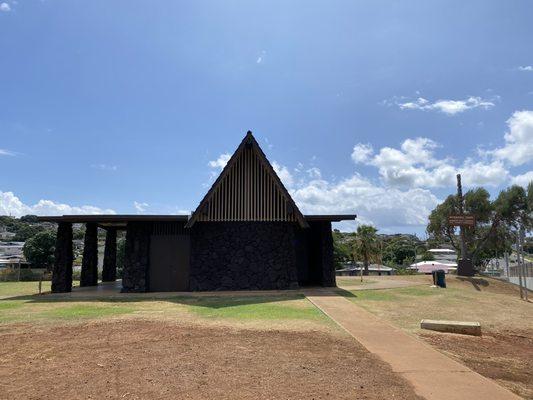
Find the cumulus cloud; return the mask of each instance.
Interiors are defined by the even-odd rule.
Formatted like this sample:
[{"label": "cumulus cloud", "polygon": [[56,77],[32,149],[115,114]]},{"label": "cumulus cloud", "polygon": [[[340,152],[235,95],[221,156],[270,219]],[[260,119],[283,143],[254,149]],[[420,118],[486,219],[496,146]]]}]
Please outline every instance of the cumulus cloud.
[{"label": "cumulus cloud", "polygon": [[525,173],[520,175],[515,176],[511,178],[511,182],[512,184],[521,186],[525,188],[529,185],[530,182],[533,182],[533,171],[529,171]]},{"label": "cumulus cloud", "polygon": [[518,70],[523,71],[532,72],[533,70],[533,66],[529,65],[525,66],[520,66],[519,65]]},{"label": "cumulus cloud", "polygon": [[491,152],[498,159],[506,161],[515,166],[521,165],[533,161],[533,111],[527,110],[522,111],[516,111],[507,121],[509,131],[504,135],[505,145]]},{"label": "cumulus cloud", "polygon": [[115,214],[115,211],[111,209],[104,209],[97,207],[88,205],[78,206],[72,206],[67,204],[59,203],[49,200],[39,200],[35,205],[28,205],[24,203],[12,192],[4,192],[0,191],[0,215],[9,215],[17,217],[30,214],[37,215],[72,215],[76,214],[80,215],[89,214]]},{"label": "cumulus cloud", "polygon": [[212,168],[217,168],[221,170],[222,170],[230,159],[231,158],[231,154],[227,153],[223,153],[215,160],[209,161],[208,166]]},{"label": "cumulus cloud", "polygon": [[134,201],[133,205],[137,213],[140,214],[146,212],[146,211],[149,206],[149,204],[145,202],[140,202]]},{"label": "cumulus cloud", "polygon": [[275,161],[272,161],[272,166],[278,176],[287,189],[292,187],[294,183],[294,179],[292,174],[286,166],[281,165]]},{"label": "cumulus cloud", "polygon": [[3,3],[0,3],[0,12],[7,12],[11,11],[11,8],[9,4],[5,2],[1,2]]},{"label": "cumulus cloud", "polygon": [[359,143],[354,146],[351,156],[352,160],[357,163],[364,163],[368,161],[370,157],[373,153],[373,149],[371,145],[369,144],[365,144]]},{"label": "cumulus cloud", "polygon": [[352,158],[355,162],[373,166],[377,168],[381,179],[384,185],[409,188],[418,187],[445,187],[454,185],[457,173],[461,173],[466,185],[483,185],[496,186],[508,179],[508,172],[503,163],[497,160],[490,162],[475,161],[471,159],[466,159],[462,165],[457,165],[451,158],[437,158],[434,151],[441,146],[434,141],[428,138],[419,137],[406,139],[401,143],[400,148],[383,147],[376,153],[367,150],[371,146],[359,144],[354,147]]},{"label": "cumulus cloud", "polygon": [[483,99],[480,97],[471,96],[463,100],[456,100],[442,99],[432,102],[422,97],[418,97],[417,99],[410,101],[396,102],[396,105],[403,110],[413,110],[436,111],[449,115],[455,115],[471,109],[479,108],[484,109],[489,109],[495,106],[493,100]]},{"label": "cumulus cloud", "polygon": [[370,223],[380,227],[387,226],[418,226],[427,224],[427,217],[431,211],[438,203],[437,197],[428,190],[419,188],[403,190],[376,185],[355,172],[353,175],[338,182],[331,182],[324,179],[316,179],[300,184],[298,188],[291,190],[291,195],[303,213],[314,214],[357,213],[359,222]]}]

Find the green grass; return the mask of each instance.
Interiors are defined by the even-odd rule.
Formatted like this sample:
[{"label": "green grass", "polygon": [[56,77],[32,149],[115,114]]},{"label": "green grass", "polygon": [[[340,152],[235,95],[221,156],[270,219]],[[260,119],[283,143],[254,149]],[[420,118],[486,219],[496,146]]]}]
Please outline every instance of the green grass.
[{"label": "green grass", "polygon": [[337,284],[342,286],[344,285],[355,286],[371,284],[378,282],[374,280],[367,280],[367,277],[364,277],[363,282],[361,282],[360,278],[355,279],[353,278],[337,277],[336,280]]},{"label": "green grass", "polygon": [[0,300],[0,311],[14,309],[22,306],[23,304],[23,302],[19,301],[4,301]]},{"label": "green grass", "polygon": [[[19,296],[37,294],[39,293],[38,286],[39,282],[35,281],[30,281],[28,282],[0,282],[0,297]],[[51,281],[42,281],[42,292],[50,291],[51,285]]]},{"label": "green grass", "polygon": [[209,318],[226,318],[242,320],[318,320],[325,318],[320,311],[307,301],[303,302],[304,297],[302,296],[295,299],[260,297],[251,297],[234,298],[230,299],[221,297],[213,297],[189,299],[186,303],[189,307],[190,311],[202,317]]},{"label": "green grass", "polygon": [[81,319],[86,318],[90,319],[121,315],[131,313],[135,311],[134,307],[119,306],[107,304],[104,305],[80,304],[75,305],[55,308],[39,313],[37,316],[49,319]]},{"label": "green grass", "polygon": [[[20,296],[34,295],[39,294],[39,281],[24,281],[22,282],[0,282],[0,299],[2,298]],[[51,289],[51,281],[42,281],[42,293],[49,292]],[[73,286],[79,285],[79,281],[73,281]]]},{"label": "green grass", "polygon": [[[356,291],[349,291],[350,295],[347,296],[353,301],[397,301],[401,302],[416,297],[433,296],[437,296],[444,293],[439,289],[420,286],[415,287],[388,289]],[[455,291],[452,289],[447,289],[449,293]]]}]

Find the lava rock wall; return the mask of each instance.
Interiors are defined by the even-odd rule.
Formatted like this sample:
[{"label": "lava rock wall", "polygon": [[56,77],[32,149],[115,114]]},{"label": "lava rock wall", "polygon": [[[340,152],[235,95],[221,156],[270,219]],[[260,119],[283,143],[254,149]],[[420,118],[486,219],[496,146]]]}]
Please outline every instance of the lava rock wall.
[{"label": "lava rock wall", "polygon": [[190,291],[233,290],[261,290],[298,288],[298,282],[295,245],[295,229],[300,229],[296,224],[288,222],[198,222],[191,230]]},{"label": "lava rock wall", "polygon": [[130,222],[127,228],[125,254],[122,284],[122,292],[146,292],[148,288],[147,278],[148,274],[150,249],[150,238],[152,230],[152,223]]}]

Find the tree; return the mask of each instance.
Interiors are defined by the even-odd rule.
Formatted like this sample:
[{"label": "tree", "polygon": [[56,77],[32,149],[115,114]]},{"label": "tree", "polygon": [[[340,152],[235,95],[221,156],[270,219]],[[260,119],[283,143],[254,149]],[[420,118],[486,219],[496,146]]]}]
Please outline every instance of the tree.
[{"label": "tree", "polygon": [[126,242],[125,238],[119,238],[117,242],[117,252],[116,256],[117,270],[117,277],[122,279],[125,260],[125,252]]},{"label": "tree", "polygon": [[339,230],[334,230],[332,235],[333,237],[333,255],[335,267],[338,268],[342,267],[342,263],[347,261],[351,259],[350,243],[349,242],[350,238],[350,234],[340,232]]},{"label": "tree", "polygon": [[37,267],[44,267],[48,269],[52,266],[54,261],[55,239],[54,233],[50,231],[44,231],[38,233],[27,240],[23,247],[23,252],[27,261]]},{"label": "tree", "polygon": [[17,228],[15,237],[12,239],[15,241],[25,242],[25,241],[34,236],[38,233],[44,231],[44,229],[41,225],[37,225],[29,224],[23,223],[25,224],[20,224]]},{"label": "tree", "polygon": [[29,214],[31,215],[20,216],[20,222],[31,223],[39,223],[38,216]]},{"label": "tree", "polygon": [[406,260],[414,260],[415,256],[415,245],[409,240],[402,238],[389,241],[385,246],[383,250],[383,262],[388,265],[393,266],[404,264]]},{"label": "tree", "polygon": [[[533,192],[533,185],[529,184],[528,193],[522,187],[515,185],[503,190],[494,201],[490,201],[490,194],[483,188],[478,188],[468,191],[464,197],[464,213],[474,215],[476,219],[476,227],[465,229],[466,254],[462,254],[462,258],[471,258],[475,265],[479,265],[485,258],[497,253],[509,250],[512,242],[512,230],[520,226],[531,227],[531,209],[529,199]],[[439,205],[431,212],[427,229],[428,234],[436,239],[449,241],[459,254],[461,250],[457,237],[455,233],[456,227],[448,225],[448,215],[459,214],[459,204],[457,196],[451,194],[443,203]]]},{"label": "tree", "polygon": [[369,225],[360,225],[357,229],[355,242],[353,250],[354,254],[354,259],[362,258],[364,267],[363,275],[368,275],[368,269],[370,261],[376,259],[380,252],[379,240],[376,233],[377,229]]}]

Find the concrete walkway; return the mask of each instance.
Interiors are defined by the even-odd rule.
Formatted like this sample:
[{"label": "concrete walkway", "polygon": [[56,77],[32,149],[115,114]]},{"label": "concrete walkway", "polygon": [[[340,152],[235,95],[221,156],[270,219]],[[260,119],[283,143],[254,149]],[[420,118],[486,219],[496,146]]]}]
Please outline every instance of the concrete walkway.
[{"label": "concrete walkway", "polygon": [[520,398],[491,380],[482,376],[448,357],[400,329],[392,326],[366,311],[349,300],[331,291],[327,293],[323,291],[319,292],[309,290],[306,294],[307,298],[372,353],[376,355],[391,366],[394,371],[400,374],[412,384],[417,394],[429,400],[471,400],[475,399],[512,400]]}]

